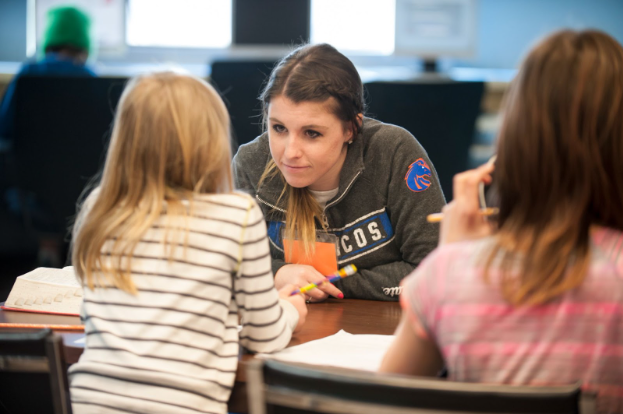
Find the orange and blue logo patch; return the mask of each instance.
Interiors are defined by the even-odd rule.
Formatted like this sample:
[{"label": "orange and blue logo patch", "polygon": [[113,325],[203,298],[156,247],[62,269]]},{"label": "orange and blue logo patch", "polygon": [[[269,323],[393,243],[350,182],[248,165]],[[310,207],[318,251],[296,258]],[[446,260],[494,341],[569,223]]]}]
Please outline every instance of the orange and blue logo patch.
[{"label": "orange and blue logo patch", "polygon": [[429,188],[431,184],[432,174],[430,168],[424,160],[423,158],[419,158],[409,166],[405,179],[408,188],[412,191],[417,192],[421,192]]}]

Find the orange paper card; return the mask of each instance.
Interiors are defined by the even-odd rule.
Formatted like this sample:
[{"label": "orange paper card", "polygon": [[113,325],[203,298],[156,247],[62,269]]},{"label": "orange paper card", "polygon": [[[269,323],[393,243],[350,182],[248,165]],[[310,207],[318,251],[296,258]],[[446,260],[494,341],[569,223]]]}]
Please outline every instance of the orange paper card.
[{"label": "orange paper card", "polygon": [[283,239],[286,263],[298,264],[311,265],[322,274],[326,276],[335,273],[338,269],[337,263],[336,248],[335,243],[325,242],[315,242],[315,251],[310,257],[306,257],[302,244],[297,240],[291,241],[293,240]]}]

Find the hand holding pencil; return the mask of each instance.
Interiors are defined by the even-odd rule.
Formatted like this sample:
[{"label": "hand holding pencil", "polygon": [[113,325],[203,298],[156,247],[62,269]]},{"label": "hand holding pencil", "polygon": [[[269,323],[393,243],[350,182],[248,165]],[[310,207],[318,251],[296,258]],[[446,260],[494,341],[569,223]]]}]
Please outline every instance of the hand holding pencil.
[{"label": "hand holding pencil", "polygon": [[[488,208],[483,208],[479,210],[479,214],[484,217],[493,216],[498,214],[500,210],[496,207],[486,207]],[[434,214],[429,214],[427,217],[427,221],[430,223],[437,223],[442,221],[444,217],[444,213],[432,213]]]},{"label": "hand holding pencil", "polygon": [[290,296],[298,294],[303,294],[308,291],[312,289],[316,288],[324,283],[332,283],[343,278],[350,276],[356,273],[357,269],[356,266],[351,264],[339,270],[332,275],[326,277],[328,278],[315,282],[307,285],[291,292]]},{"label": "hand holding pencil", "polygon": [[492,173],[495,167],[494,158],[487,163],[477,168],[456,175],[454,181],[453,200],[443,208],[443,219],[441,223],[439,245],[460,241],[486,237],[492,233],[492,227],[486,216],[499,213],[497,209],[487,209],[480,205],[484,196],[483,186],[492,182]]}]

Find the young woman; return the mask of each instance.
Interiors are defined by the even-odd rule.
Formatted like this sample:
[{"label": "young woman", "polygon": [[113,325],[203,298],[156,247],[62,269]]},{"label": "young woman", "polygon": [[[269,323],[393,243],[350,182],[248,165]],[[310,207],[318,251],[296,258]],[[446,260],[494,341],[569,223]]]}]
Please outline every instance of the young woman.
[{"label": "young woman", "polygon": [[405,312],[394,343],[390,348],[381,367],[383,371],[433,376],[445,363],[451,380],[529,385],[561,384],[582,381],[586,388],[598,392],[598,410],[604,413],[623,413],[623,214],[623,48],[611,37],[598,31],[561,31],[550,36],[532,50],[523,63],[508,93],[499,139],[494,184],[499,194],[500,208],[495,234],[479,214],[478,183],[491,181],[493,166],[487,165],[455,177],[454,201],[445,208],[440,245],[404,283],[401,301]]},{"label": "young woman", "polygon": [[333,285],[327,284],[308,292],[313,301],[322,300],[328,296],[383,300],[398,300],[399,283],[437,245],[438,230],[426,222],[426,215],[440,210],[445,202],[435,171],[426,153],[413,136],[404,129],[364,117],[363,85],[353,63],[331,46],[320,44],[302,46],[288,55],[275,67],[262,94],[266,132],[252,142],[240,148],[234,159],[235,185],[253,195],[261,206],[268,222],[276,287],[290,282],[300,286],[323,278],[312,266],[284,262],[284,240],[299,240],[308,252],[313,251],[318,232],[326,232],[336,236],[338,266],[354,263],[359,268],[359,273]]},{"label": "young woman", "polygon": [[[301,296],[288,297],[294,286],[286,286],[279,295],[274,287],[265,225],[261,211],[249,195],[233,193],[230,161],[229,120],[225,106],[213,88],[199,79],[171,73],[160,73],[140,77],[130,82],[119,103],[111,143],[99,188],[88,197],[75,226],[73,264],[85,287],[82,314],[87,339],[84,353],[70,371],[73,413],[94,412],[225,413],[236,372],[240,344],[253,351],[268,352],[282,349],[287,345],[294,329],[301,326],[307,312]],[[240,319],[243,330],[237,332]]]}]

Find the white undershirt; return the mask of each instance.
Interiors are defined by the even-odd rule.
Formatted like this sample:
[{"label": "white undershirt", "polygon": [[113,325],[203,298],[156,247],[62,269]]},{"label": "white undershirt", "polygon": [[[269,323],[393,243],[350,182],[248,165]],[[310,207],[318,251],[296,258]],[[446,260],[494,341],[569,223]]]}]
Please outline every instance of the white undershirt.
[{"label": "white undershirt", "polygon": [[335,189],[324,191],[316,191],[309,189],[310,192],[316,200],[322,209],[324,209],[327,202],[333,198],[338,192],[338,188],[333,188]]}]

